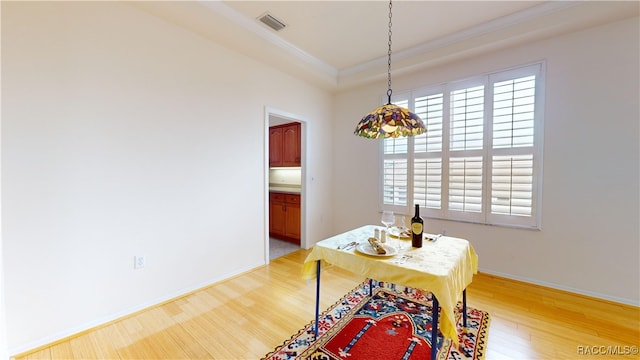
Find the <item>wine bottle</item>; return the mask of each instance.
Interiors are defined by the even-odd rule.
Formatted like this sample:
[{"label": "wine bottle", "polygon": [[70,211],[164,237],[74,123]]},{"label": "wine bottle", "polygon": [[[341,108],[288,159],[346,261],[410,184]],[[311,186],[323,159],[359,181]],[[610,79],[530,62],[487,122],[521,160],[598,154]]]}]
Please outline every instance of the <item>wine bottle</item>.
[{"label": "wine bottle", "polygon": [[422,248],[423,236],[423,225],[424,223],[422,219],[419,214],[419,205],[415,203],[415,216],[411,219],[412,239],[412,247],[418,248]]}]

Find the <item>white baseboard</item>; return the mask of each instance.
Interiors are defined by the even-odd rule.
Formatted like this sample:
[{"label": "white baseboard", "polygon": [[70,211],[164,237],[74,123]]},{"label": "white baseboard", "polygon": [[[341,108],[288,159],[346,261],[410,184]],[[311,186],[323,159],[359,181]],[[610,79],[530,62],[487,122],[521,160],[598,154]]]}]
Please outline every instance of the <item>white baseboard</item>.
[{"label": "white baseboard", "polygon": [[557,284],[525,277],[518,276],[486,269],[479,268],[479,272],[528,283],[565,291],[591,297],[628,305],[640,307],[640,300],[623,298],[608,295],[590,291],[565,286]]},{"label": "white baseboard", "polygon": [[197,284],[138,305],[95,320],[37,340],[12,348],[8,349],[9,359],[18,355],[48,344],[73,336],[80,333],[100,326],[154,306],[177,298],[189,293],[205,288],[218,282],[222,281],[264,265],[264,263],[258,263],[237,270],[231,273]]}]

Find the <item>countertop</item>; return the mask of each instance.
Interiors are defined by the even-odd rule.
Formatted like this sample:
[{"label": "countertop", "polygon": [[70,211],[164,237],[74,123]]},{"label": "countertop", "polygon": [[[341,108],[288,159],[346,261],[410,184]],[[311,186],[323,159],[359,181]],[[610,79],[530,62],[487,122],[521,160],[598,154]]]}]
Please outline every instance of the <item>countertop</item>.
[{"label": "countertop", "polygon": [[297,186],[285,185],[270,185],[269,188],[269,192],[289,193],[290,194],[300,194],[301,192],[301,187]]}]

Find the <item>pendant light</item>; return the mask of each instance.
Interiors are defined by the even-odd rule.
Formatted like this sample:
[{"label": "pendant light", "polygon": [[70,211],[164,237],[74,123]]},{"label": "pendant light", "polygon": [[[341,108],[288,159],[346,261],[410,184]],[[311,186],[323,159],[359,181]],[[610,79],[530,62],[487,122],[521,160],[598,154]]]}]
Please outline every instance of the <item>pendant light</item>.
[{"label": "pendant light", "polygon": [[391,103],[391,97],[392,93],[391,84],[391,57],[392,33],[391,29],[392,25],[392,0],[389,1],[388,62],[388,88],[387,92],[388,100],[387,104],[379,107],[372,112],[364,116],[358,124],[354,133],[359,136],[376,139],[377,138],[386,138],[390,137],[395,138],[402,136],[412,136],[424,133],[426,129],[423,122],[416,114],[405,108],[403,108]]}]

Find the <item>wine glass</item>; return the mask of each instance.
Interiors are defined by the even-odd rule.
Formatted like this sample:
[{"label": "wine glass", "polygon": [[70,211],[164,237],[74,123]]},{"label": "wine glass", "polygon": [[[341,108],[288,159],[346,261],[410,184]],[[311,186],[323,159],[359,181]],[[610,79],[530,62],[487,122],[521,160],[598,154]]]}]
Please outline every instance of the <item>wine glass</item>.
[{"label": "wine glass", "polygon": [[389,226],[393,225],[395,222],[395,216],[393,212],[394,211],[383,211],[381,219],[381,223],[386,226],[386,231],[388,235],[389,233]]},{"label": "wine glass", "polygon": [[399,228],[401,232],[408,229],[405,222],[405,218],[406,217],[402,216],[400,218],[400,223]]}]

